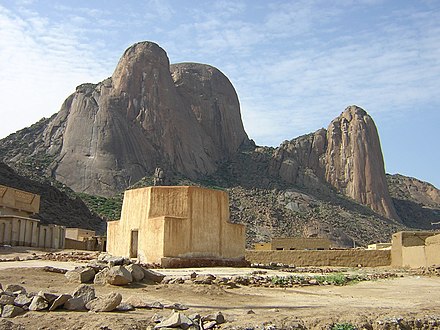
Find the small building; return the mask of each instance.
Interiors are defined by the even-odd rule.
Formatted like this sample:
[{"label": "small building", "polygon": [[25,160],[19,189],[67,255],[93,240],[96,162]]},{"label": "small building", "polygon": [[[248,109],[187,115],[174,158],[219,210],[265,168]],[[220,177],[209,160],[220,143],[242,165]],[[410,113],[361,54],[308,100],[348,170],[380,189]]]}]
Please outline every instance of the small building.
[{"label": "small building", "polygon": [[79,241],[83,241],[89,238],[96,236],[95,231],[81,228],[66,228],[66,238]]},{"label": "small building", "polygon": [[370,244],[367,246],[367,250],[391,250],[392,244],[393,243],[376,243],[374,244]]},{"label": "small building", "polygon": [[271,242],[265,243],[257,243],[253,246],[255,250],[326,250],[330,249],[331,245],[332,244],[330,240],[323,238],[319,238],[313,237],[309,238],[299,237],[287,237],[285,238],[273,238]]},{"label": "small building", "polygon": [[440,232],[426,231],[404,231],[393,234],[392,239],[391,258],[392,262],[392,266],[399,267],[408,267],[412,268],[427,267],[440,264]]},{"label": "small building", "polygon": [[0,185],[0,244],[48,248],[64,248],[65,227],[51,224],[49,225],[41,225],[39,220],[30,218],[39,212],[40,202],[40,196],[32,193]]},{"label": "small building", "polygon": [[112,254],[138,259],[143,262],[159,264],[165,267],[175,267],[213,265],[239,265],[245,263],[245,226],[241,224],[233,224],[229,222],[229,203],[227,193],[223,191],[190,186],[156,186],[125,191],[121,215],[121,220],[108,222],[107,231],[107,251]]}]

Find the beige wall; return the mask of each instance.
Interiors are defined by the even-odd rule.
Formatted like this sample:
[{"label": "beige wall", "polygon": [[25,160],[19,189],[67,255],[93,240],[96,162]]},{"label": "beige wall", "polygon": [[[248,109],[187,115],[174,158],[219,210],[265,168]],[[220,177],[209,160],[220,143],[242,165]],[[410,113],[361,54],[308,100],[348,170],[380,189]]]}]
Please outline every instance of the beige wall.
[{"label": "beige wall", "polygon": [[86,229],[78,228],[66,228],[66,238],[70,238],[69,239],[82,241],[88,238],[95,236],[95,231]]},{"label": "beige wall", "polygon": [[411,232],[406,231],[393,234],[392,239],[391,258],[392,256],[392,266],[399,267],[410,267],[414,268],[431,266],[436,264],[440,264],[440,234],[435,232],[425,232],[419,231]]},{"label": "beige wall", "polygon": [[222,191],[195,187],[149,187],[125,191],[120,221],[113,221],[108,223],[107,234],[108,238],[107,247],[108,252],[114,255],[130,256],[130,244],[132,232],[138,230],[138,248],[137,253],[140,260],[151,263],[160,263],[162,258],[166,257],[189,258],[244,258],[245,234],[245,229],[244,225],[229,223],[229,203],[227,193]]},{"label": "beige wall", "polygon": [[0,215],[14,215],[26,217],[35,214],[39,212],[40,200],[40,195],[35,194],[12,188],[6,186],[0,185]]},{"label": "beige wall", "polygon": [[425,248],[427,265],[429,266],[432,265],[440,265],[440,234],[433,236],[426,239],[425,244],[426,244]]},{"label": "beige wall", "polygon": [[252,263],[259,264],[268,264],[272,262],[298,266],[326,266],[349,267],[355,267],[360,264],[364,267],[390,266],[391,262],[391,256],[390,251],[384,250],[353,250],[293,250],[275,251],[277,250],[268,251],[246,250],[246,260]]},{"label": "beige wall", "polygon": [[28,246],[46,248],[63,248],[65,239],[65,227],[56,225],[40,225],[38,220],[10,215],[11,216],[0,216],[0,244],[6,244],[16,246]]}]

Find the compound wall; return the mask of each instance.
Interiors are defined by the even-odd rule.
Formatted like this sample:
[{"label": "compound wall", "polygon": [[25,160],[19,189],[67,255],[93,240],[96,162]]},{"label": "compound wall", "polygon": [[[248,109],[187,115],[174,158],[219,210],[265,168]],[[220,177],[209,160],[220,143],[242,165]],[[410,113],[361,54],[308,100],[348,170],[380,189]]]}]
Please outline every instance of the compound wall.
[{"label": "compound wall", "polygon": [[254,264],[262,264],[279,263],[303,267],[304,266],[320,266],[351,267],[356,267],[361,264],[364,267],[370,267],[389,266],[391,263],[391,256],[390,251],[384,250],[358,250],[353,249],[349,250],[302,250],[268,251],[246,250],[246,260]]}]

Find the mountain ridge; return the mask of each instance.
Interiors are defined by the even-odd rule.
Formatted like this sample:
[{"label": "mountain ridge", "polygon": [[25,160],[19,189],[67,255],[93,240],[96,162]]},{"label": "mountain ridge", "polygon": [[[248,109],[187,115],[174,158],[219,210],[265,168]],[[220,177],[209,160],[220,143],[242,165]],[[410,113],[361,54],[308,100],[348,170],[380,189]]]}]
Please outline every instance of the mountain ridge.
[{"label": "mountain ridge", "polygon": [[184,182],[228,189],[231,195],[231,214],[237,219],[249,225],[248,243],[277,233],[281,234],[328,235],[345,244],[356,239],[363,244],[368,241],[362,230],[370,231],[372,240],[382,240],[394,230],[410,227],[427,229],[432,221],[438,218],[439,204],[421,205],[420,201],[428,202],[430,195],[436,201],[438,190],[403,178],[392,180],[386,176],[378,132],[373,120],[366,111],[357,106],[349,106],[324,129],[283,142],[278,148],[258,146],[249,138],[243,127],[238,97],[229,79],[217,69],[207,64],[189,63],[170,64],[166,52],[155,43],[139,42],[128,48],[122,56],[112,76],[97,84],[80,84],[72,95],[67,97],[58,113],[31,126],[0,140],[0,159],[24,175],[36,179],[43,177],[58,181],[78,192],[111,197],[134,185],[151,184],[155,168],[161,167],[166,175],[166,182],[177,184]]}]

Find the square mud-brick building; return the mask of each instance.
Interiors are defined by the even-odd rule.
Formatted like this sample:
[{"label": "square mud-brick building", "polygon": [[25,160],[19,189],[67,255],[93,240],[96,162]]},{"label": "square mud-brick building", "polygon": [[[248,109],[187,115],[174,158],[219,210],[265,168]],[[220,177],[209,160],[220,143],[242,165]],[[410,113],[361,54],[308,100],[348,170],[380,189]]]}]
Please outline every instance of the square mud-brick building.
[{"label": "square mud-brick building", "polygon": [[145,263],[158,264],[164,267],[178,267],[228,265],[234,266],[246,264],[244,257],[245,251],[245,226],[241,224],[234,224],[229,222],[229,202],[227,193],[223,191],[189,186],[157,186],[130,190],[125,191],[121,216],[121,220],[108,222],[107,233],[107,252],[113,255],[136,258]]}]

